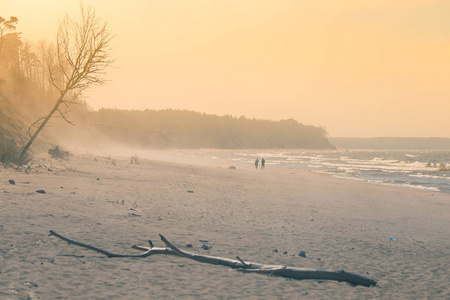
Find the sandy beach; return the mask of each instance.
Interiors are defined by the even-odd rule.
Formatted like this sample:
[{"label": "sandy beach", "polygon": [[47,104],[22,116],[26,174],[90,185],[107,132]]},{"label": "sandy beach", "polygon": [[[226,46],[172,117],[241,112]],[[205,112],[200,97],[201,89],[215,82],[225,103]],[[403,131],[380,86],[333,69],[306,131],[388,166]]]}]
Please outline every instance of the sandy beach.
[{"label": "sandy beach", "polygon": [[[324,174],[270,168],[256,171],[254,167],[230,169],[227,161],[208,162],[140,160],[139,164],[131,163],[129,158],[96,157],[91,155],[72,156],[69,160],[56,160],[44,155],[35,161],[29,171],[0,167],[0,299],[301,299],[450,299],[450,194],[384,186],[335,178]],[[181,249],[197,253],[230,258],[240,257],[247,261],[328,270],[343,270],[363,275],[378,281],[377,286],[369,288],[335,281],[295,280],[258,274],[243,273],[223,266],[204,264],[180,257],[159,255],[143,258],[108,258],[98,253],[69,244],[48,234],[51,229],[72,239],[116,253],[138,254],[131,245],[147,246],[149,238],[158,247],[164,247],[158,236],[162,234]],[[306,257],[298,256],[304,250]]]}]

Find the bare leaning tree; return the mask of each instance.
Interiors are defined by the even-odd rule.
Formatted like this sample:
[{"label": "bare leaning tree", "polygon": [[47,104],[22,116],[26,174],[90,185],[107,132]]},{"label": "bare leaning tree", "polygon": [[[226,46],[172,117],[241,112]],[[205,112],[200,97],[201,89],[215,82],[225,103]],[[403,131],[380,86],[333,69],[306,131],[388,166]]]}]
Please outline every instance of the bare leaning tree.
[{"label": "bare leaning tree", "polygon": [[[50,50],[47,60],[48,78],[50,83],[57,91],[58,96],[53,107],[46,117],[39,119],[29,129],[30,139],[23,148],[19,157],[19,164],[22,164],[26,158],[27,153],[36,138],[44,128],[52,117],[57,113],[68,122],[71,123],[66,117],[66,113],[71,106],[77,102],[82,92],[94,85],[101,85],[105,83],[104,75],[104,71],[112,62],[110,55],[112,35],[108,30],[105,22],[95,15],[95,10],[91,8],[85,8],[81,5],[81,20],[74,20],[67,14],[60,23],[57,33],[56,46]],[[38,126],[34,133],[31,133],[31,128],[34,128]]]}]

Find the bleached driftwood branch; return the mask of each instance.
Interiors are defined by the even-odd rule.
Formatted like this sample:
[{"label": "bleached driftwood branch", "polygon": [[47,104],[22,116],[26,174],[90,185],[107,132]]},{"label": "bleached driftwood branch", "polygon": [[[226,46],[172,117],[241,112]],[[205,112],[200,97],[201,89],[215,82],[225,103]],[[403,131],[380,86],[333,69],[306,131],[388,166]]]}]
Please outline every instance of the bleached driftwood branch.
[{"label": "bleached driftwood branch", "polygon": [[233,259],[204,255],[200,255],[182,250],[177,247],[170,242],[162,235],[159,236],[168,248],[156,248],[151,241],[149,241],[150,247],[132,246],[132,248],[145,252],[136,255],[120,254],[115,254],[99,248],[72,240],[61,235],[50,229],[50,234],[69,243],[91,250],[98,252],[109,257],[128,257],[143,258],[155,254],[176,255],[204,263],[227,266],[239,271],[263,274],[301,280],[305,279],[326,280],[330,280],[347,282],[354,285],[360,285],[368,287],[374,286],[378,283],[376,281],[360,275],[343,271],[329,271],[291,267],[280,265],[270,265],[247,262],[238,257]]},{"label": "bleached driftwood branch", "polygon": [[86,244],[72,240],[61,235],[50,229],[50,234],[71,244],[95,251],[105,255],[110,258],[119,258],[117,257],[123,258],[127,257],[144,258],[155,254],[178,255],[170,249],[166,248],[157,248],[153,247],[152,241],[149,241],[150,247],[131,246],[132,248],[144,251],[146,252],[139,254],[135,255],[131,254],[118,254],[112,253],[102,249]]}]

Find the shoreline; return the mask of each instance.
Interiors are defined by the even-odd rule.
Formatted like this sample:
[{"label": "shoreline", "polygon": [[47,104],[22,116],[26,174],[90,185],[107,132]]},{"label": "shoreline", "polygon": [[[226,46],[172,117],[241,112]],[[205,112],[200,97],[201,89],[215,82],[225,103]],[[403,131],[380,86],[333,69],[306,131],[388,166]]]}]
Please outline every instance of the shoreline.
[{"label": "shoreline", "polygon": [[[165,153],[166,161],[169,162],[185,162],[184,158],[188,158],[197,165],[205,166],[217,164],[222,167],[229,166],[239,166],[244,169],[254,169],[253,163],[251,162],[246,163],[222,158],[204,157],[198,155],[198,153],[227,153],[235,151],[248,152],[252,152],[256,151],[267,152],[267,149],[249,149],[239,150],[241,149],[232,150],[218,149],[220,150],[210,149],[188,149],[186,150],[179,150],[167,151],[160,151]],[[417,190],[432,192],[437,192],[446,194],[450,194],[450,191],[441,190],[437,187],[429,187],[422,185],[407,184],[390,182],[385,182],[363,178],[345,176],[329,172],[317,170],[307,170],[296,168],[290,168],[277,165],[272,165],[270,162],[266,164],[267,168],[273,170],[277,169],[300,172],[309,172],[327,175],[333,177],[341,179],[368,183],[377,185],[394,187]],[[270,151],[290,152],[295,151],[337,151],[335,150],[326,150],[288,149],[270,149]],[[158,155],[159,151],[152,151]],[[363,151],[368,151],[364,149],[357,149]],[[194,153],[192,156],[188,155]],[[143,152],[143,153],[145,157],[145,152]]]},{"label": "shoreline", "polygon": [[[450,198],[447,194],[385,186],[340,179],[314,172],[280,169],[262,172],[249,168],[228,169],[228,162],[200,166],[190,162],[166,162],[142,159],[139,164],[131,164],[129,159],[83,155],[65,161],[42,158],[29,175],[9,169],[1,169],[0,200],[0,269],[3,275],[0,281],[0,296],[13,299],[18,298],[125,298],[132,299],[153,297],[210,299],[215,298],[235,299],[248,298],[268,299],[279,298],[291,299],[300,296],[311,299],[348,298],[352,299],[405,298],[449,298],[450,290],[446,282],[450,251]],[[354,287],[344,283],[312,280],[289,280],[262,275],[239,273],[220,266],[206,265],[176,257],[154,256],[143,259],[109,259],[87,250],[72,246],[48,235],[50,229],[70,238],[117,253],[136,253],[130,246],[136,244],[145,246],[151,238],[157,247],[162,246],[157,234],[162,234],[179,247],[195,253],[231,258],[238,256],[247,261],[328,270],[345,270],[375,279],[379,284],[374,288]],[[16,185],[9,184],[7,179],[15,179]],[[35,193],[39,189],[44,189],[46,194]],[[202,249],[203,244],[211,246],[209,250]],[[306,257],[299,256],[299,251],[305,251]]]},{"label": "shoreline", "polygon": [[[450,194],[450,190],[448,187],[428,186],[423,184],[398,182],[385,180],[378,180],[366,178],[346,176],[346,174],[337,174],[332,171],[305,169],[286,166],[269,162],[265,164],[271,169],[279,168],[285,170],[302,171],[324,174],[341,179],[359,181],[377,185],[388,186],[419,190],[434,192],[439,192],[447,194]],[[273,155],[273,152],[311,152],[334,152],[339,150],[319,150],[297,149],[255,149],[233,150],[224,150],[204,149],[198,150],[195,149],[191,150],[178,150],[177,153],[182,153],[188,157],[186,153],[194,153],[198,154],[189,157],[202,161],[203,160],[212,162],[216,161],[211,157],[202,157],[201,153],[211,153],[211,155],[218,153],[232,153],[236,151],[252,153],[256,151],[260,151],[260,155],[267,156]],[[231,165],[235,164],[245,168],[252,168],[253,163],[249,161],[246,163],[237,161],[227,160]],[[370,149],[355,149],[355,151],[363,151],[361,152],[373,151]],[[435,171],[434,169],[423,171],[426,172]],[[375,149],[374,152],[379,152],[380,150]],[[421,150],[416,150],[419,152],[424,152]],[[401,152],[403,150],[395,150]],[[224,158],[220,160],[226,161]]]}]

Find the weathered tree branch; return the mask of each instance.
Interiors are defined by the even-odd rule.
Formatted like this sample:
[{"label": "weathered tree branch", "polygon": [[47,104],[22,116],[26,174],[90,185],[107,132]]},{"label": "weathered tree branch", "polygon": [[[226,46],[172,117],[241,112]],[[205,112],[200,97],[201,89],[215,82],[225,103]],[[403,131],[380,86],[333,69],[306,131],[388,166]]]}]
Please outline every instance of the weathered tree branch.
[{"label": "weathered tree branch", "polygon": [[128,257],[143,258],[155,254],[175,255],[191,259],[199,262],[218,265],[224,265],[243,272],[249,272],[269,275],[301,280],[305,279],[324,280],[330,280],[347,282],[354,285],[361,285],[367,287],[375,286],[377,283],[376,281],[360,275],[343,271],[329,271],[289,267],[281,265],[268,265],[256,263],[246,262],[239,257],[235,260],[226,258],[195,254],[187,251],[181,250],[167,240],[164,236],[160,234],[160,238],[168,248],[155,248],[150,240],[150,247],[133,246],[132,248],[145,252],[137,255],[115,254],[99,248],[72,240],[61,235],[50,229],[50,234],[69,243],[104,254],[108,257]]},{"label": "weathered tree branch", "polygon": [[144,258],[156,254],[177,255],[175,252],[167,248],[162,248],[148,247],[150,248],[133,246],[134,248],[145,251],[144,253],[136,255],[121,254],[117,254],[86,244],[72,240],[61,235],[50,229],[50,234],[69,243],[69,244],[73,244],[80,247],[95,251],[104,255],[110,258],[114,258],[121,257],[119,258],[129,257]]}]

